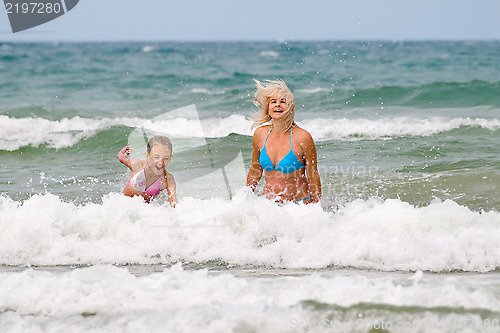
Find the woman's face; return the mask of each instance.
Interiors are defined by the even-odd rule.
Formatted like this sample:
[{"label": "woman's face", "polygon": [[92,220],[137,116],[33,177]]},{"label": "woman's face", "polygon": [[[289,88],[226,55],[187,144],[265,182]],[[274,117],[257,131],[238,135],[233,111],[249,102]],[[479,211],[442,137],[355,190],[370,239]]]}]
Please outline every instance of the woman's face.
[{"label": "woman's face", "polygon": [[286,117],[288,113],[289,106],[286,100],[286,97],[278,92],[277,92],[272,95],[271,94],[268,112],[272,119],[281,119]]},{"label": "woman's face", "polygon": [[148,166],[155,174],[160,175],[164,175],[164,168],[168,165],[171,160],[172,156],[170,149],[166,146],[160,144],[152,147],[150,152],[147,156]]}]

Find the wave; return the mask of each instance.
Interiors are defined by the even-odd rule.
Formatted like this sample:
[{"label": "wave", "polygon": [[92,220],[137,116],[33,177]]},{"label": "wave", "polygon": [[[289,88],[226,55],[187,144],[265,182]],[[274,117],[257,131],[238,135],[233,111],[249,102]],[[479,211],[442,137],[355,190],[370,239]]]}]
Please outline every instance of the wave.
[{"label": "wave", "polygon": [[[314,87],[316,88],[304,89],[297,89],[296,92],[298,92],[306,94],[313,94],[320,93],[331,92],[332,90],[333,89],[329,89],[320,87]],[[322,95],[324,95],[323,93]]]},{"label": "wave", "polygon": [[475,212],[450,200],[434,202],[427,206],[417,207],[396,199],[382,200],[373,199],[352,201],[333,211],[326,211],[319,205],[276,204],[242,190],[231,200],[216,198],[204,200],[184,197],[175,209],[160,203],[146,204],[138,198],[129,198],[116,193],[105,196],[101,204],[91,203],[80,205],[63,201],[51,194],[36,195],[20,203],[4,196],[0,197],[0,265],[77,265],[113,263],[118,264],[166,264],[178,262],[191,262],[204,263],[216,261],[231,265],[299,269],[337,267],[349,267],[387,271],[409,271],[424,270],[437,272],[460,271],[492,271],[500,268],[500,251],[498,247],[500,212]]},{"label": "wave", "polygon": [[486,105],[500,107],[500,95],[497,93],[500,89],[500,82],[490,82],[475,80],[465,82],[437,82],[415,86],[398,86],[382,85],[375,87],[350,89],[346,90],[342,89],[334,89],[333,95],[336,99],[335,104],[339,106],[349,106],[353,107],[360,106],[376,106],[385,105],[408,106],[429,108],[444,107],[472,107]]},{"label": "wave", "polygon": [[[0,150],[9,151],[14,151],[27,146],[38,147],[42,145],[57,149],[70,147],[103,131],[115,126],[124,126],[132,128],[142,128],[167,135],[173,138],[216,138],[225,137],[233,133],[250,136],[252,122],[242,115],[233,115],[223,118],[194,119],[180,118],[164,120],[153,120],[138,118],[108,118],[96,119],[76,117],[57,120],[49,120],[42,118],[13,118],[0,114]],[[500,119],[435,117],[424,119],[408,117],[395,117],[383,119],[335,119],[321,118],[309,119],[296,122],[301,126],[308,130],[317,141],[335,140],[355,140],[362,139],[373,140],[377,139],[413,136],[427,136],[464,128],[478,128],[490,131],[497,131],[500,127]]]},{"label": "wave", "polygon": [[362,332],[379,331],[379,327],[401,328],[393,332],[451,331],[470,326],[470,331],[498,332],[498,317],[500,309],[496,295],[490,291],[499,284],[491,280],[487,282],[469,277],[454,277],[438,280],[420,272],[410,276],[395,277],[387,276],[382,277],[364,276],[353,272],[331,275],[309,274],[302,276],[284,276],[282,271],[272,278],[250,279],[240,278],[227,273],[211,274],[206,270],[189,271],[178,265],[144,276],[135,276],[125,268],[108,265],[99,265],[59,272],[28,269],[21,272],[0,272],[1,290],[0,321],[7,332],[44,331],[62,331],[81,332],[85,331],[128,332],[132,326],[135,332],[156,332],[165,331],[188,332],[198,331],[209,332],[290,332],[294,331],[335,332]]},{"label": "wave", "polygon": [[264,57],[275,58],[279,57],[279,53],[275,51],[272,51],[269,50],[265,51],[261,51],[259,54],[260,57]]},{"label": "wave", "polygon": [[[494,166],[495,162],[488,161],[482,156],[469,156],[466,161],[455,162],[454,160],[445,162],[431,161],[427,160],[421,163],[417,163],[411,168],[405,167],[394,172],[379,171],[377,167],[367,168],[359,168],[345,164],[336,166],[330,169],[331,173],[326,172],[322,173],[323,195],[323,203],[333,207],[359,198],[367,200],[372,197],[387,199],[398,199],[416,206],[426,206],[438,199],[443,200],[449,199],[474,211],[497,209],[500,205],[500,199],[496,193],[496,184],[500,183],[500,170]],[[471,150],[477,153],[477,149],[473,148]]]},{"label": "wave", "polygon": [[388,138],[414,136],[427,136],[450,131],[462,128],[481,128],[490,131],[495,131],[500,129],[500,119],[468,118],[460,118],[434,117],[423,119],[408,117],[393,117],[395,118],[379,119],[374,120],[366,119],[328,119],[320,118],[302,121],[298,123],[309,131],[316,140],[332,140],[355,139],[367,139],[371,140],[383,138]]},{"label": "wave", "polygon": [[103,119],[99,120],[77,117],[53,121],[42,118],[34,118],[30,117],[24,118],[12,118],[4,115],[0,115],[0,150],[13,151],[25,146],[30,146],[37,147],[44,144],[52,148],[61,148],[71,146],[83,139],[92,136],[100,130],[108,128],[115,123],[109,119]]},{"label": "wave", "polygon": [[221,90],[211,90],[204,88],[194,88],[190,90],[190,93],[199,94],[216,95],[220,95],[225,93],[227,91]]},{"label": "wave", "polygon": [[[147,119],[135,118],[110,118],[96,119],[76,117],[57,120],[49,120],[42,118],[13,118],[0,114],[0,150],[9,151],[14,151],[26,146],[38,147],[45,144],[48,148],[60,149],[73,146],[82,140],[86,140],[100,132],[115,126],[125,126],[133,128],[143,128],[154,132],[167,134],[171,137],[189,138],[224,137],[232,133],[244,133],[251,136],[251,123],[243,116],[235,115],[220,119],[207,119],[203,120],[180,118],[156,121]],[[203,130],[200,131],[200,124]]]},{"label": "wave", "polygon": [[157,50],[156,49],[156,46],[146,45],[147,46],[143,46],[141,50],[142,50],[143,53],[147,53],[153,51]]}]

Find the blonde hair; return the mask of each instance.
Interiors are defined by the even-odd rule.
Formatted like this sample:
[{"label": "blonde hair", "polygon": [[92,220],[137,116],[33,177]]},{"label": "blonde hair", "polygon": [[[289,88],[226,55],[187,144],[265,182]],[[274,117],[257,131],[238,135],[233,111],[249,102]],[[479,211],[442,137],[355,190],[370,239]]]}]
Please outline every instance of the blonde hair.
[{"label": "blonde hair", "polygon": [[254,80],[256,84],[257,90],[254,96],[254,103],[258,109],[254,117],[251,118],[254,122],[252,129],[271,121],[272,118],[269,114],[269,106],[271,97],[277,93],[279,98],[285,97],[288,108],[288,114],[285,123],[285,131],[287,131],[294,125],[295,105],[293,94],[283,80],[279,79],[277,80],[267,80],[263,83],[257,80]]},{"label": "blonde hair", "polygon": [[169,149],[171,154],[173,153],[172,148],[172,144],[169,138],[166,138],[168,137],[157,135],[159,136],[154,136],[148,141],[147,146],[147,153],[150,154],[153,146],[160,145],[160,144],[165,146]]}]

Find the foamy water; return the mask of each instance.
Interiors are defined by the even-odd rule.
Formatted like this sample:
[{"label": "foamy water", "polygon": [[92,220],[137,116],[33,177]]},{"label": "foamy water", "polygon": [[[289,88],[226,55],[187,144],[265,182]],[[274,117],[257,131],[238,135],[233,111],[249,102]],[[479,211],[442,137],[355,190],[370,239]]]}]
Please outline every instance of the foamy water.
[{"label": "foamy water", "polygon": [[[287,42],[240,43],[25,43],[1,45],[0,174],[0,331],[15,332],[458,332],[499,332],[500,268],[498,194],[499,175],[499,42],[376,42]],[[242,189],[251,158],[254,79],[262,80],[283,78],[295,94],[297,124],[310,132],[315,140],[323,193],[323,205],[276,204]],[[175,209],[169,206],[163,193],[150,204],[119,194],[130,173],[115,157],[124,145],[133,144],[135,157],[143,157],[147,135],[168,134],[174,144],[174,157],[167,169],[176,177],[179,202]]]},{"label": "foamy water", "polygon": [[[133,128],[142,128],[161,133],[165,133],[174,138],[190,138],[225,137],[232,133],[244,135],[252,135],[252,122],[243,115],[234,115],[224,118],[193,119],[183,118],[177,118],[165,120],[154,120],[135,118],[114,118],[92,119],[76,117],[53,121],[41,118],[14,118],[0,115],[0,150],[13,151],[25,146],[37,147],[44,144],[51,148],[61,148],[73,146],[77,143],[113,126],[127,126]],[[317,141],[336,140],[349,140],[355,138],[360,138],[372,140],[383,138],[414,136],[427,136],[464,127],[475,127],[495,131],[500,129],[500,119],[470,118],[455,118],[437,117],[427,118],[396,117],[377,120],[361,119],[327,119],[322,118],[299,121],[298,124],[308,130]]]},{"label": "foamy water", "polygon": [[103,263],[136,264],[171,263],[180,261],[204,263],[215,260],[231,265],[269,266],[283,268],[303,268],[354,267],[362,269],[417,271],[422,270],[445,272],[455,270],[489,272],[500,267],[500,251],[496,243],[500,235],[500,214],[496,211],[474,212],[451,201],[435,202],[425,207],[416,207],[398,200],[356,200],[335,211],[326,211],[319,205],[276,204],[243,191],[231,200],[217,198],[206,200],[182,198],[175,209],[160,203],[148,205],[138,198],[128,198],[116,193],[106,196],[101,204],[78,205],[61,201],[58,197],[51,195],[37,195],[21,203],[4,197],[0,199],[0,228],[4,231],[0,236],[0,260],[3,265],[78,265]]},{"label": "foamy water", "polygon": [[[499,327],[494,318],[500,313],[499,296],[500,286],[495,276],[486,277],[472,281],[466,277],[452,276],[442,280],[421,272],[388,276],[377,274],[370,276],[344,271],[285,276],[248,278],[225,273],[210,274],[208,270],[186,271],[178,264],[161,272],[137,277],[124,268],[102,265],[68,271],[49,271],[28,269],[21,272],[0,272],[0,326],[10,332],[71,331],[75,332],[94,331],[148,332],[155,331],[195,332],[250,331],[295,332],[309,331],[320,332],[364,332],[382,325],[405,332],[451,332],[460,328],[467,332],[474,331],[472,325],[482,325],[481,331],[494,332]],[[381,319],[390,312],[391,306],[400,307],[400,311],[391,315],[390,319]],[[472,295],[468,289],[472,287],[476,290]],[[411,307],[412,311],[404,311],[405,307]],[[458,317],[454,309],[461,309]],[[481,313],[476,309],[490,309]]]}]

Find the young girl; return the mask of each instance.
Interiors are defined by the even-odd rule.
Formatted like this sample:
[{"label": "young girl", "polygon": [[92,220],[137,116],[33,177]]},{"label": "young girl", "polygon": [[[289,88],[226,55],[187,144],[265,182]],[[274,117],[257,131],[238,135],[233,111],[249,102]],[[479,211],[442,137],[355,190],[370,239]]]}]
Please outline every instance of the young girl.
[{"label": "young girl", "polygon": [[131,146],[127,146],[121,149],[117,156],[121,163],[127,166],[131,171],[130,177],[123,191],[126,196],[142,196],[148,203],[163,190],[167,189],[169,202],[174,208],[176,203],[176,185],[173,175],[165,170],[172,157],[172,143],[166,136],[153,136],[147,144],[146,161],[128,157],[133,148]]}]

